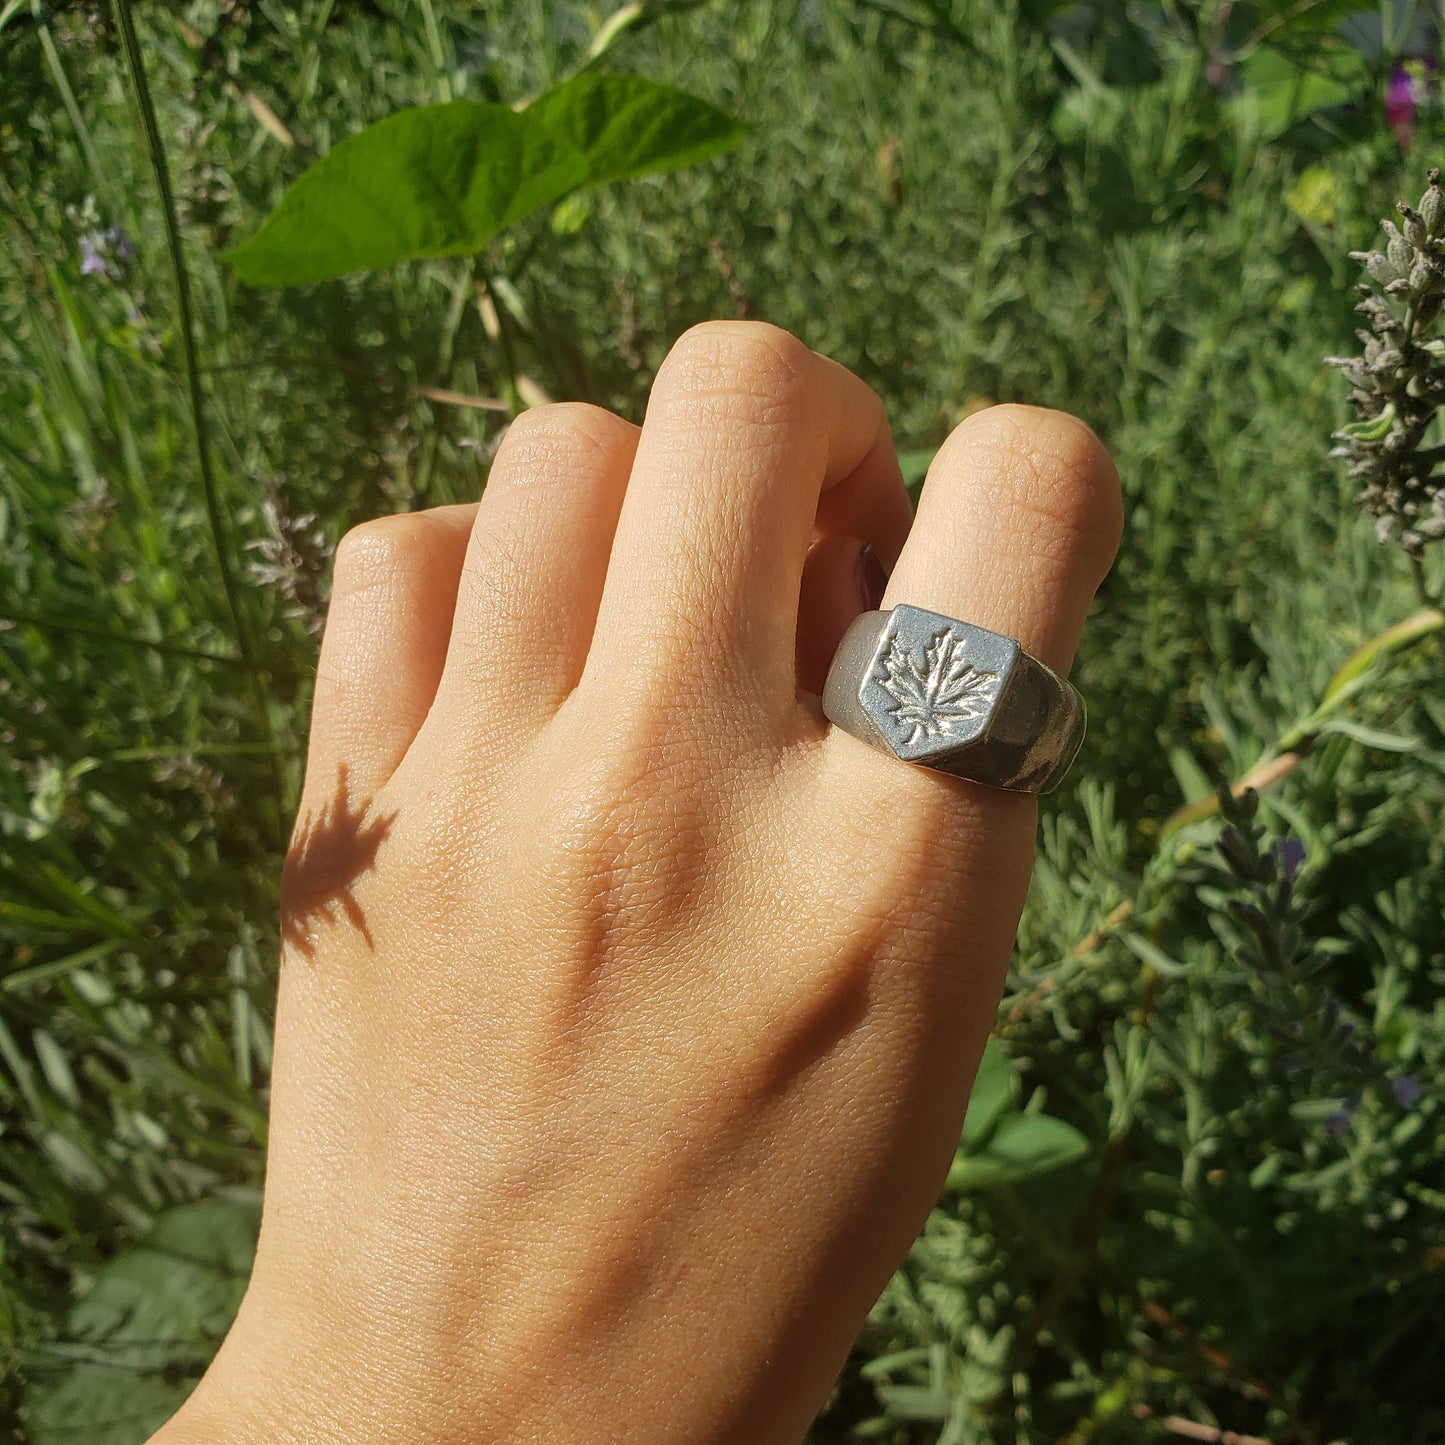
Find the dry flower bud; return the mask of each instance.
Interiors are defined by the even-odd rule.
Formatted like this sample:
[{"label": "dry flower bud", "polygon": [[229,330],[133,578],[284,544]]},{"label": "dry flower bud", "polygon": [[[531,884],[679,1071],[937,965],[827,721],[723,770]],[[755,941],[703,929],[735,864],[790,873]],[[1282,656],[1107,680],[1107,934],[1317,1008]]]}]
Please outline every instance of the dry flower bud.
[{"label": "dry flower bud", "polygon": [[1445,228],[1445,195],[1437,180],[1433,180],[1420,202],[1419,213],[1428,233],[1432,237],[1438,237]]},{"label": "dry flower bud", "polygon": [[1397,232],[1389,240],[1387,246],[1387,258],[1394,269],[1400,276],[1408,276],[1416,260],[1415,250],[1404,237]]},{"label": "dry flower bud", "polygon": [[1376,252],[1355,253],[1361,259],[1371,277],[1379,284],[1386,285],[1397,279],[1396,271],[1384,254]]}]

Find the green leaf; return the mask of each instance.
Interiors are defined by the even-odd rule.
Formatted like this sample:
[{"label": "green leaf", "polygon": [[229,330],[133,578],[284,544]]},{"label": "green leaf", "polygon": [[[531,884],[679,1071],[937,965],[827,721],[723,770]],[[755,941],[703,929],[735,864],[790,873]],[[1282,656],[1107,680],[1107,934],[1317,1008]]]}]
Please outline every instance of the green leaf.
[{"label": "green leaf", "polygon": [[1088,139],[1097,142],[1110,139],[1133,112],[1137,100],[1129,88],[1108,86],[1082,87],[1069,89],[1055,107],[1049,119],[1049,129],[1059,143],[1065,146],[1079,145]]},{"label": "green leaf", "polygon": [[1270,47],[1260,47],[1239,68],[1246,89],[1227,103],[1239,127],[1255,130],[1266,141],[1276,139],[1321,109],[1349,102],[1371,81],[1370,70],[1360,52],[1343,41],[1328,43],[1329,37],[1322,37],[1312,44],[1307,64]]},{"label": "green leaf", "polygon": [[141,1445],[175,1414],[192,1390],[194,1381],[179,1382],[121,1372],[102,1365],[76,1363],[52,1390],[32,1390],[27,1397],[28,1439],[35,1445]]},{"label": "green leaf", "polygon": [[1182,975],[1186,970],[1184,964],[1172,957],[1150,941],[1137,933],[1127,932],[1119,935],[1121,942],[1143,962],[1165,977],[1174,977]]},{"label": "green leaf", "polygon": [[984,1146],[999,1120],[1017,1101],[1017,1082],[1007,1055],[996,1037],[991,1036],[987,1041],[970,1098],[961,1136],[961,1148],[966,1152],[973,1152]]},{"label": "green leaf", "polygon": [[1345,736],[1368,747],[1383,751],[1399,753],[1411,753],[1420,749],[1421,741],[1418,737],[1393,733],[1365,725],[1351,719],[1332,717],[1320,723],[1319,732],[1333,733]]},{"label": "green leaf", "polygon": [[745,136],[747,127],[698,98],[636,76],[584,73],[544,94],[522,112],[498,104],[462,101],[403,110],[343,141],[293,183],[255,237],[224,256],[244,282],[256,287],[320,281],[413,259],[475,253],[508,225],[582,188],[677,169],[732,148]]},{"label": "green leaf", "polygon": [[978,1152],[959,1154],[950,1170],[946,1184],[950,1189],[964,1191],[1033,1178],[1078,1161],[1089,1153],[1090,1145],[1086,1136],[1065,1121],[1039,1114],[1012,1114],[1001,1119],[986,1147]]},{"label": "green leaf", "polygon": [[178,1207],[162,1215],[143,1243],[110,1259],[69,1313],[65,1340],[28,1351],[26,1366],[32,1381],[24,1398],[31,1445],[140,1445],[171,1416],[190,1392],[233,1319],[249,1277],[259,1221],[259,1204],[243,1199],[222,1199]]},{"label": "green leaf", "polygon": [[1353,15],[1378,11],[1378,0],[1314,0],[1302,5],[1299,0],[1272,0],[1272,2],[1256,6],[1250,20],[1256,27],[1267,23],[1271,39],[1275,41],[1304,36],[1334,33],[1342,21]]},{"label": "green leaf", "polygon": [[1214,790],[1214,786],[1192,752],[1181,743],[1168,747],[1168,759],[1185,803],[1210,797]]},{"label": "green leaf", "polygon": [[947,1391],[933,1387],[885,1384],[875,1387],[878,1398],[887,1407],[893,1419],[940,1422],[946,1420],[952,1411],[954,1403],[953,1397]]},{"label": "green leaf", "polygon": [[1367,442],[1375,442],[1383,440],[1388,433],[1396,417],[1396,406],[1394,402],[1388,402],[1377,417],[1368,420],[1345,425],[1339,430],[1345,435]]}]

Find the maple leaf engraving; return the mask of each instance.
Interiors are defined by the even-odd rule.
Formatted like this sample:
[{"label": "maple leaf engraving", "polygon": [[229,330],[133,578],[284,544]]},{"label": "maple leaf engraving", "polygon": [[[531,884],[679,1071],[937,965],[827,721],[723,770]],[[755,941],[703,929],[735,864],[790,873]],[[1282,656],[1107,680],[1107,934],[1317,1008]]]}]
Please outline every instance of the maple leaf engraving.
[{"label": "maple leaf engraving", "polygon": [[923,738],[948,737],[962,731],[963,725],[985,714],[999,692],[999,675],[976,668],[964,658],[965,642],[946,629],[938,632],[925,650],[921,668],[915,656],[894,637],[883,660],[884,673],[878,685],[896,701],[889,711],[900,723],[913,727],[907,742],[911,745]]}]

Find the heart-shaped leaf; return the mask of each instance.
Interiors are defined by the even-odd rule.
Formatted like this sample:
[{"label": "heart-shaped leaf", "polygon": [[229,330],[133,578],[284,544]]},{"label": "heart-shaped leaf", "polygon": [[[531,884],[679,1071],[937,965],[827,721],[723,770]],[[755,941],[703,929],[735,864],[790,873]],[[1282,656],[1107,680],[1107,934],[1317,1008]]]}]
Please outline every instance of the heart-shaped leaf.
[{"label": "heart-shaped leaf", "polygon": [[475,253],[509,224],[584,187],[678,169],[725,151],[740,142],[748,127],[696,97],[640,77],[588,72],[548,91],[521,112],[493,103],[461,101],[403,110],[341,142],[294,183],[255,236],[223,257],[252,286],[276,286],[320,281],[413,259]]}]

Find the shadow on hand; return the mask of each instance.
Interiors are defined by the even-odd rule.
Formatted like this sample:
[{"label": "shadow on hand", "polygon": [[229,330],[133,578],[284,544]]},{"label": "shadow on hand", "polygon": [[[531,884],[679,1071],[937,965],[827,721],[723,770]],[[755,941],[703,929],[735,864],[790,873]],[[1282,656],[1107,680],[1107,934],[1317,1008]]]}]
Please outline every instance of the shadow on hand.
[{"label": "shadow on hand", "polygon": [[281,887],[281,937],[283,945],[291,945],[310,957],[314,955],[314,926],[319,919],[333,920],[343,914],[371,948],[373,941],[363,910],[352,890],[358,879],[374,866],[378,850],[390,831],[394,815],[370,816],[370,805],[353,806],[350,798],[346,765],[339,766],[335,792],[323,808],[307,812],[299,821],[283,868]]}]

